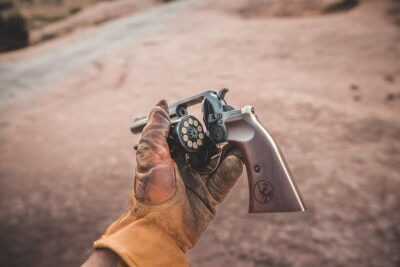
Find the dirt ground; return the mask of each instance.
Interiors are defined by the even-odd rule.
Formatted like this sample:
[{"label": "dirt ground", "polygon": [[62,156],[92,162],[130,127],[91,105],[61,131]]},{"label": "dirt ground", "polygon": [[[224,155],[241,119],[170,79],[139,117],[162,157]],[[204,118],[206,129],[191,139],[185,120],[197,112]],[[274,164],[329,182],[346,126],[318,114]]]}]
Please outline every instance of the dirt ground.
[{"label": "dirt ground", "polygon": [[231,89],[226,98],[234,108],[252,104],[261,121],[275,136],[288,160],[308,209],[307,213],[279,214],[247,214],[248,190],[245,174],[241,179],[196,247],[189,252],[191,266],[241,266],[248,267],[275,266],[400,266],[400,260],[400,29],[388,10],[392,5],[392,1],[366,1],[349,11],[330,15],[280,18],[243,16],[241,10],[248,10],[247,1],[187,0],[156,7],[146,12],[118,20],[29,49],[0,56],[0,266],[76,266],[83,262],[91,251],[91,244],[126,206],[135,166],[133,146],[139,139],[128,131],[132,118],[146,114],[161,96],[172,102],[206,90],[226,87]]}]

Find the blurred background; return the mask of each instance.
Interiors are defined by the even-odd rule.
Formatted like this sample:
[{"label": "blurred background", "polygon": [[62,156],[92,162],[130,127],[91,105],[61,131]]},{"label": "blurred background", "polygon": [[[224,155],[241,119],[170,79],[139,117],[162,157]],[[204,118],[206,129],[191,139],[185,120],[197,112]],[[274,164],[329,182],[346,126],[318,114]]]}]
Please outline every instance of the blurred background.
[{"label": "blurred background", "polygon": [[165,1],[127,0],[0,0],[0,266],[78,266],[89,256],[92,243],[126,207],[135,165],[133,146],[139,139],[128,131],[134,117],[145,115],[159,99],[166,98],[170,103],[210,89],[231,88],[226,98],[229,104],[238,108],[251,103],[262,122],[276,138],[286,156],[308,208],[307,213],[279,214],[248,214],[248,192],[246,174],[242,177],[196,247],[189,252],[191,266],[242,266],[246,267],[279,266],[400,266],[400,0],[196,0]]}]

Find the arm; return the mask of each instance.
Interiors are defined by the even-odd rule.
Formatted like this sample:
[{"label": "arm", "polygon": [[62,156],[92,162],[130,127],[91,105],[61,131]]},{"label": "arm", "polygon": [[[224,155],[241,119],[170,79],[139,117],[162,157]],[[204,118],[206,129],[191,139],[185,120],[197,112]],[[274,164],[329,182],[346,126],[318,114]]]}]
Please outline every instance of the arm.
[{"label": "arm", "polygon": [[126,267],[127,265],[123,262],[119,256],[112,251],[108,249],[95,249],[89,257],[83,265],[82,263],[82,267]]}]

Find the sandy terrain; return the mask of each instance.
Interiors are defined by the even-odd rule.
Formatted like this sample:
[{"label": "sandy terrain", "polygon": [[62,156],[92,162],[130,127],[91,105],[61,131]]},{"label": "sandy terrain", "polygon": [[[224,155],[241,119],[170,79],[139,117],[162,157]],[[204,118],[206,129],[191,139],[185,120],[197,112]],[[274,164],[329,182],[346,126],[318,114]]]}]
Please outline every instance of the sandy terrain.
[{"label": "sandy terrain", "polygon": [[244,175],[227,200],[220,208],[217,217],[199,243],[189,254],[191,266],[399,266],[400,262],[400,110],[400,28],[388,14],[389,1],[367,1],[348,12],[324,16],[279,18],[243,16],[240,10],[246,9],[245,1],[236,0],[225,6],[221,0],[191,1],[187,0],[157,7],[138,15],[126,17],[44,45],[0,57],[0,266],[76,266],[88,256],[91,244],[121,212],[126,205],[135,165],[133,147],[139,138],[128,131],[133,117],[145,114],[161,96],[172,102],[205,90],[226,87],[232,89],[226,99],[235,107],[252,104],[264,125],[274,134],[287,158],[309,211],[302,214],[273,214],[251,215],[247,213],[248,197],[247,181]]}]

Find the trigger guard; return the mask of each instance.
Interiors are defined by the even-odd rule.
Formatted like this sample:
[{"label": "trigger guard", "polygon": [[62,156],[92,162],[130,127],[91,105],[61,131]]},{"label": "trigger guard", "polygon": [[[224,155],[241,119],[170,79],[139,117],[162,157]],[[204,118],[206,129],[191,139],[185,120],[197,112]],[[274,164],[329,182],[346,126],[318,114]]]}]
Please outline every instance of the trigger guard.
[{"label": "trigger guard", "polygon": [[[208,163],[204,168],[200,169],[194,167],[190,160],[191,160],[191,157],[187,154],[186,153],[185,158],[186,162],[191,169],[195,171],[201,175],[210,175],[216,171],[220,165],[222,161],[223,151],[221,148],[218,148],[218,153],[211,156]],[[214,164],[211,162],[215,162]]]}]

